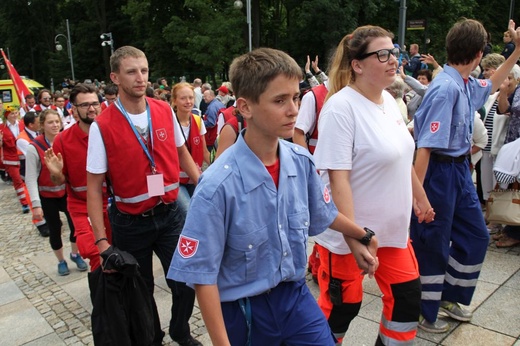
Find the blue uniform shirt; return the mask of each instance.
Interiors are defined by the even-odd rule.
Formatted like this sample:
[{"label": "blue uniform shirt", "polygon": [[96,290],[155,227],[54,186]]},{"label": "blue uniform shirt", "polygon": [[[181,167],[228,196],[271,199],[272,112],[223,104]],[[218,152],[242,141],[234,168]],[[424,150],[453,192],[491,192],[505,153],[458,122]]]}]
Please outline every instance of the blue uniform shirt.
[{"label": "blue uniform shirt", "polygon": [[445,64],[443,71],[439,73],[429,86],[424,98],[414,117],[414,132],[418,148],[431,148],[434,153],[455,157],[467,154],[470,152],[474,118],[474,112],[482,107],[490,94],[492,86],[490,81],[470,78],[466,84],[457,70]]},{"label": "blue uniform shirt", "polygon": [[307,259],[306,247],[309,235],[316,235],[324,231],[337,218],[338,212],[319,176],[309,153],[300,146],[280,139],[278,152],[280,161],[279,183],[278,190],[264,165],[245,143],[242,132],[235,144],[223,153],[202,175],[191,202],[184,227],[167,276],[172,279],[190,284],[217,284],[222,302],[231,301],[260,294],[276,286],[283,281],[297,281],[305,277]]}]

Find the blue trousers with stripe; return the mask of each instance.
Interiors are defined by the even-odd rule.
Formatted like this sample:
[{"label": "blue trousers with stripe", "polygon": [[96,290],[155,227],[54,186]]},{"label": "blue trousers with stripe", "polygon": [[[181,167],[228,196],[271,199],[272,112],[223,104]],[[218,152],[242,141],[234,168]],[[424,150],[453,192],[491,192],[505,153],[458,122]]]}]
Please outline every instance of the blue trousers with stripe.
[{"label": "blue trousers with stripe", "polygon": [[450,163],[440,162],[430,159],[428,170],[424,182],[424,188],[430,202],[436,213],[435,220],[429,224],[417,222],[417,218],[413,214],[410,229],[412,243],[418,262],[422,288],[421,308],[422,314],[427,321],[434,322],[437,318],[441,300],[460,303],[466,305],[470,304],[485,256],[489,240],[489,236],[469,168],[468,161],[460,163]]}]

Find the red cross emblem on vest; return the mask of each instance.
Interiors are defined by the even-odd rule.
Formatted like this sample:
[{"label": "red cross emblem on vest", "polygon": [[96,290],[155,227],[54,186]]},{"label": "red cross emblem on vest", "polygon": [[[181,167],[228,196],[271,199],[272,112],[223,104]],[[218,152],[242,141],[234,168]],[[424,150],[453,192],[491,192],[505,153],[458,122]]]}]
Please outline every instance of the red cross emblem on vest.
[{"label": "red cross emblem on vest", "polygon": [[163,141],[165,141],[167,138],[167,134],[165,129],[163,128],[156,130],[156,133],[158,140]]}]

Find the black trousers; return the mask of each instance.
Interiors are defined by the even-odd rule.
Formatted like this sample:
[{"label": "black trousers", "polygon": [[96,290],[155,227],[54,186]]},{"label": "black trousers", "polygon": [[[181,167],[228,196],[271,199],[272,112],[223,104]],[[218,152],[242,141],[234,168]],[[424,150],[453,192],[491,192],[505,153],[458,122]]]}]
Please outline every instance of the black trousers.
[{"label": "black trousers", "polygon": [[40,196],[41,203],[45,219],[49,228],[50,234],[49,240],[52,250],[60,250],[63,246],[61,235],[62,223],[60,217],[59,212],[65,213],[70,230],[69,239],[71,243],[76,243],[76,238],[74,234],[75,231],[73,223],[67,209],[67,197],[66,195],[60,198],[48,198]]}]

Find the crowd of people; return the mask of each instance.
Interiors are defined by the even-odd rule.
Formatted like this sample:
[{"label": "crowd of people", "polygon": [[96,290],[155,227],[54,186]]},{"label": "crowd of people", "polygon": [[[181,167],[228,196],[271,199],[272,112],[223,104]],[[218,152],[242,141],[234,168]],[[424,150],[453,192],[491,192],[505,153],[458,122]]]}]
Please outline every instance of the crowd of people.
[{"label": "crowd of people", "polygon": [[[451,326],[439,313],[461,322],[471,321],[472,313],[465,306],[470,305],[491,235],[498,248],[520,245],[520,227],[487,223],[482,213],[488,196],[498,181],[504,187],[520,178],[520,167],[511,164],[520,153],[520,94],[519,87],[520,30],[510,21],[502,54],[488,52],[489,36],[480,22],[463,18],[452,27],[446,37],[447,63],[443,66],[413,43],[408,54],[393,42],[393,34],[378,26],[361,26],[341,39],[326,73],[308,56],[303,70],[289,55],[276,49],[260,48],[236,58],[230,66],[230,80],[215,88],[199,79],[169,85],[165,77],[149,82],[149,67],[145,53],[131,45],[118,48],[110,57],[111,83],[64,81],[63,91],[52,94],[47,88],[26,97],[23,108],[5,107],[0,132],[3,180],[10,179],[24,213],[30,213],[41,236],[48,238],[58,261],[58,275],[70,273],[63,251],[61,211],[69,223],[70,259],[81,272],[90,269],[89,281],[94,306],[93,333],[96,344],[111,342],[122,334],[145,345],[161,345],[164,336],[154,298],[153,253],[158,256],[173,298],[168,333],[179,345],[202,345],[191,334],[189,323],[196,296],[209,334],[214,345],[290,344],[305,345],[340,345],[362,304],[364,277],[374,278],[382,292],[383,309],[376,345],[413,344],[418,328],[431,333],[446,333]],[[148,332],[136,335],[138,328],[115,332],[94,320],[110,315],[97,297],[102,281],[128,276],[124,263],[136,263],[145,289],[137,292],[151,320]],[[305,283],[306,270],[310,272],[320,291],[317,303]],[[136,313],[126,303],[120,323],[135,323]],[[307,245],[311,235],[315,242],[311,256],[307,259]],[[476,170],[477,189],[471,175]]]}]

